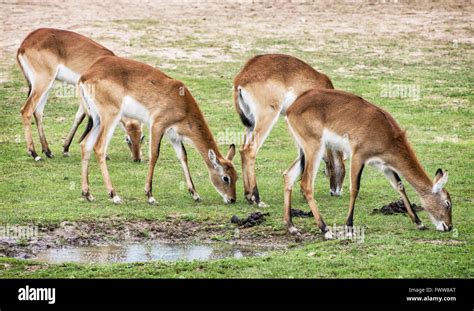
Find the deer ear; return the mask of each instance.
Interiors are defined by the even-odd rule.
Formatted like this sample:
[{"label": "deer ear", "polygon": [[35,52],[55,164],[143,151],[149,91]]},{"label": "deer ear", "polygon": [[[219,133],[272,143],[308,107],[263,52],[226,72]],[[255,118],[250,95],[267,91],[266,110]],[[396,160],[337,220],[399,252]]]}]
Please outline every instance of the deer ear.
[{"label": "deer ear", "polygon": [[215,168],[219,167],[220,166],[215,154],[214,150],[210,149],[209,148],[208,155],[209,159],[214,167]]},{"label": "deer ear", "polygon": [[230,146],[227,154],[226,157],[229,161],[232,161],[234,157],[236,152],[235,147],[234,143],[233,145],[232,143]]},{"label": "deer ear", "polygon": [[434,178],[432,192],[434,193],[438,193],[446,184],[448,180],[448,171],[444,171],[444,172],[440,169],[438,169]]}]

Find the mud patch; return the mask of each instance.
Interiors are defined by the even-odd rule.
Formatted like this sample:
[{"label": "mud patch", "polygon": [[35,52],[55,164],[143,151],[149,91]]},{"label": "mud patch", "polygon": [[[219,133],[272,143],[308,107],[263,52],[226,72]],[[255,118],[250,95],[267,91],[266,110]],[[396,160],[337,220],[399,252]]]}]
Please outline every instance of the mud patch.
[{"label": "mud patch", "polygon": [[[245,252],[243,247],[258,249],[285,249],[296,241],[284,231],[258,232],[248,228],[236,228],[232,223],[220,224],[180,220],[175,219],[163,221],[140,220],[128,221],[120,219],[97,222],[65,222],[55,225],[38,226],[38,236],[25,241],[0,239],[0,257],[34,258],[50,249],[56,250],[71,247],[91,247],[108,245],[114,247],[128,245],[136,245],[146,243],[163,243],[167,245],[186,245],[190,248],[194,245],[211,244],[217,241],[227,245],[240,246],[236,251],[241,253]],[[304,237],[305,241],[316,240],[317,236],[307,233]],[[232,251],[227,251],[228,255]]]}]

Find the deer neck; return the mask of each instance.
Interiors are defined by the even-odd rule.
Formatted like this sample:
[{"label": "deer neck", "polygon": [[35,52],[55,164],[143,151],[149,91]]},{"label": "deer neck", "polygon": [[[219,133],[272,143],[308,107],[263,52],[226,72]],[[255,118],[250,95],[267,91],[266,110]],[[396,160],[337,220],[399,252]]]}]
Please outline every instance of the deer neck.
[{"label": "deer neck", "polygon": [[209,170],[214,169],[214,165],[212,163],[209,158],[209,150],[213,150],[218,160],[222,160],[223,158],[220,152],[212,134],[202,114],[201,113],[199,117],[195,115],[194,119],[192,128],[191,133],[189,137],[200,154]]},{"label": "deer neck", "polygon": [[405,152],[397,152],[398,161],[395,167],[398,172],[408,181],[416,191],[422,198],[427,195],[431,193],[432,189],[432,182],[428,175],[422,166],[408,142],[405,142],[404,146]]}]

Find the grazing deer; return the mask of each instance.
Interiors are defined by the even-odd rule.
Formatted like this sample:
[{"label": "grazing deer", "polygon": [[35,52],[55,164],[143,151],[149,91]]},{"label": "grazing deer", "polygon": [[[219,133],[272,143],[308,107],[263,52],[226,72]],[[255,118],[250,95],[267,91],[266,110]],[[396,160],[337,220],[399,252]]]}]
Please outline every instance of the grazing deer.
[{"label": "grazing deer", "polygon": [[[29,85],[29,93],[25,104],[21,109],[27,147],[27,152],[37,161],[41,160],[40,156],[36,153],[32,137],[31,119],[34,115],[43,151],[48,158],[54,157],[46,140],[42,122],[43,113],[49,92],[55,80],[61,81],[71,84],[76,84],[81,74],[94,63],[97,58],[107,55],[114,55],[114,53],[101,45],[86,37],[70,31],[55,29],[41,28],[32,32],[25,38],[17,52],[17,61]],[[121,122],[124,129],[127,133],[126,140],[130,148],[134,161],[141,161],[140,145],[143,138],[141,126],[137,121],[123,118]],[[63,154],[68,157],[70,145],[78,127],[86,116],[81,105],[79,107],[73,125],[63,145]]]},{"label": "grazing deer", "polygon": [[[245,140],[240,150],[242,165],[244,188],[245,196],[249,203],[256,203],[260,206],[265,206],[260,197],[256,181],[255,166],[256,155],[278,119],[280,115],[284,115],[297,97],[308,89],[317,88],[325,88],[334,89],[331,80],[324,74],[320,73],[304,62],[292,56],[277,54],[269,54],[256,56],[250,59],[236,77],[234,81],[234,105],[246,129]],[[327,147],[327,152],[324,157],[326,164],[326,172],[330,181],[330,194],[339,197],[342,193],[342,188],[345,172],[343,153]]]},{"label": "grazing deer", "polygon": [[223,198],[226,203],[234,203],[236,199],[235,185],[237,177],[232,161],[235,154],[235,146],[232,144],[225,159],[221,154],[201,111],[192,95],[182,82],[173,79],[157,69],[142,63],[113,56],[105,56],[96,61],[80,78],[79,86],[85,109],[90,116],[88,126],[82,138],[81,146],[82,152],[82,194],[88,201],[94,200],[89,191],[88,170],[90,155],[93,148],[100,166],[109,195],[116,204],[121,202],[112,185],[107,168],[105,158],[108,143],[119,120],[124,117],[136,119],[148,125],[150,129],[150,158],[148,174],[145,187],[145,192],[150,204],[157,203],[152,194],[152,184],[154,169],[159,156],[161,142],[163,135],[167,135],[182,165],[189,191],[195,200],[201,199],[196,191],[188,169],[186,151],[183,144],[184,139],[190,140],[202,156],[208,169],[211,181],[217,191]]},{"label": "grazing deer", "polygon": [[[297,233],[297,229],[293,225],[290,212],[292,186],[298,176],[302,174],[301,185],[318,226],[327,237],[331,237],[331,233],[321,217],[316,203],[313,197],[313,183],[319,164],[327,146],[337,150],[342,150],[351,155],[350,178],[350,202],[346,225],[352,228],[355,202],[359,191],[360,181],[363,169],[366,164],[374,166],[384,173],[392,186],[400,195],[411,219],[420,230],[425,228],[411,206],[399,174],[403,176],[414,188],[421,198],[424,208],[428,213],[437,230],[447,231],[452,229],[452,203],[448,192],[444,187],[448,179],[448,172],[438,169],[433,180],[430,179],[418,160],[403,131],[389,113],[357,96],[337,90],[314,89],[303,93],[287,111],[286,120],[291,133],[303,153],[286,171],[284,175],[285,187],[284,194],[285,220],[290,232]],[[305,169],[301,170],[303,161]]]}]

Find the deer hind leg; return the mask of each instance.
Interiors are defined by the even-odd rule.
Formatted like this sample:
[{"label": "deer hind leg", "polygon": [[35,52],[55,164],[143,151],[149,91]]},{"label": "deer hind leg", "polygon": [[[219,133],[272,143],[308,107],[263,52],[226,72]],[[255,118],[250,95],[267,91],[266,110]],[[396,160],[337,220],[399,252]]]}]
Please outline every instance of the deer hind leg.
[{"label": "deer hind leg", "polygon": [[246,139],[240,150],[243,171],[245,171],[244,176],[244,185],[245,197],[249,203],[255,203],[259,205],[259,207],[266,207],[266,204],[261,200],[257,184],[255,169],[256,155],[279,117],[279,111],[271,109],[267,109],[265,113],[260,113],[264,115],[258,119],[254,128],[253,129],[247,128]]},{"label": "deer hind leg", "polygon": [[97,118],[94,122],[93,120],[92,128],[89,133],[87,133],[81,143],[81,182],[82,196],[88,201],[94,201],[95,199],[90,192],[88,175],[89,177],[89,166],[91,153],[97,141],[99,134],[100,128],[99,119]]},{"label": "deer hind leg", "polygon": [[284,210],[285,208],[284,219],[286,224],[289,232],[292,234],[297,234],[298,232],[292,221],[291,210],[291,198],[293,186],[298,177],[301,175],[304,169],[304,155],[301,150],[299,155],[296,159],[290,166],[283,174],[284,178]]},{"label": "deer hind leg", "polygon": [[[251,204],[255,203],[262,207],[267,206],[261,200],[256,180],[255,169],[256,154],[270,132],[277,120],[280,113],[280,105],[275,98],[267,98],[267,103],[256,103],[251,93],[256,94],[263,91],[255,88],[250,92],[253,86],[249,85],[244,88],[239,86],[234,96],[235,103],[241,119],[246,128],[245,140],[240,149],[243,176],[244,190],[246,200]],[[270,105],[272,101],[274,105]]]},{"label": "deer hind leg", "polygon": [[52,154],[49,148],[46,140],[42,123],[43,110],[47,100],[49,90],[50,90],[54,82],[54,76],[49,76],[43,77],[38,75],[34,78],[36,82],[32,86],[29,96],[21,110],[22,119],[25,131],[25,138],[27,145],[27,152],[37,161],[41,160],[41,158],[36,152],[34,145],[32,136],[31,121],[32,116],[34,116],[38,131],[43,152],[45,153],[47,157],[52,157]]},{"label": "deer hind leg", "polygon": [[408,214],[413,222],[417,225],[417,228],[421,230],[426,228],[422,223],[416,213],[412,208],[410,202],[406,193],[405,188],[399,176],[396,172],[391,169],[386,167],[382,170],[384,174],[389,181],[393,188],[398,192],[402,199],[407,210]]},{"label": "deer hind leg", "polygon": [[98,135],[97,140],[93,148],[102,173],[105,185],[108,192],[109,197],[112,199],[113,203],[118,204],[122,203],[121,199],[116,193],[113,187],[108,170],[106,162],[106,157],[108,145],[112,137],[116,127],[120,120],[120,115],[118,114],[109,113],[106,117],[101,118],[100,127]]},{"label": "deer hind leg", "polygon": [[319,141],[315,141],[304,147],[305,162],[304,169],[302,175],[301,186],[308,204],[312,212],[318,227],[324,234],[325,238],[330,239],[333,237],[331,232],[328,227],[325,223],[320,213],[316,202],[314,198],[314,182],[316,175],[318,169],[324,153],[325,148],[324,144]]},{"label": "deer hind leg", "polygon": [[72,142],[74,136],[79,126],[83,121],[86,115],[82,106],[83,105],[79,105],[78,111],[76,113],[73,125],[64,142],[63,147],[63,155],[65,156],[69,156],[69,148]]},{"label": "deer hind leg", "polygon": [[364,161],[356,154],[354,154],[351,159],[350,176],[350,199],[348,215],[346,221],[346,226],[349,227],[349,232],[352,234],[351,229],[353,225],[353,217],[355,205],[355,202],[359,193],[361,176],[364,168]]},{"label": "deer hind leg", "polygon": [[171,142],[173,147],[182,167],[185,177],[188,190],[192,197],[196,202],[200,202],[202,200],[201,199],[198,193],[195,188],[189,169],[187,159],[187,153],[185,148],[181,140],[170,137]]}]

